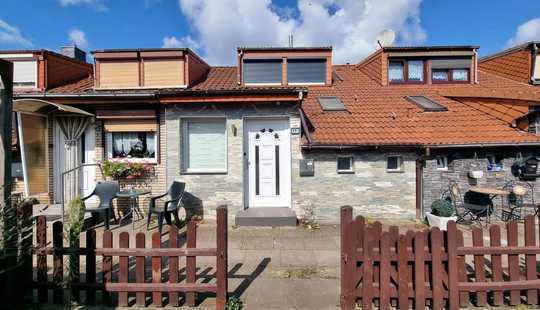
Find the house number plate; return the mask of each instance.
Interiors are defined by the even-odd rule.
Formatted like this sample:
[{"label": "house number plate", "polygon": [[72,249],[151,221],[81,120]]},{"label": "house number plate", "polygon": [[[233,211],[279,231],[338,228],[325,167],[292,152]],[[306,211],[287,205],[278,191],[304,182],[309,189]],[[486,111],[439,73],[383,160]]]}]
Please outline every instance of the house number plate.
[{"label": "house number plate", "polygon": [[299,135],[300,133],[300,128],[298,127],[294,128],[291,128],[291,135]]}]

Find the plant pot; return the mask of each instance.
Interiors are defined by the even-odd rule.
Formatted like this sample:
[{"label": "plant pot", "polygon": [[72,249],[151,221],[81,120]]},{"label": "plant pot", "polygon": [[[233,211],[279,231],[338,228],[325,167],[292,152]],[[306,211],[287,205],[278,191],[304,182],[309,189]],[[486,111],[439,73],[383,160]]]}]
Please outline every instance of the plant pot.
[{"label": "plant pot", "polygon": [[475,179],[479,179],[483,177],[483,171],[481,170],[470,170],[468,174],[470,178]]},{"label": "plant pot", "polygon": [[438,227],[440,230],[445,231],[447,230],[447,225],[449,221],[457,221],[457,217],[456,216],[448,217],[441,217],[431,214],[427,214],[426,217],[427,215],[428,222],[431,227]]}]

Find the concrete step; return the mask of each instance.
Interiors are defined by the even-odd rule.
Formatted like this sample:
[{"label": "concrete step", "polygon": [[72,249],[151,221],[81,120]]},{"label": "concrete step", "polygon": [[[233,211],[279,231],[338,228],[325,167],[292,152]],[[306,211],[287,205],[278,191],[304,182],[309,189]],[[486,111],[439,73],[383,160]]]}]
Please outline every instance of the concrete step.
[{"label": "concrete step", "polygon": [[295,213],[290,207],[253,207],[238,212],[235,217],[235,224],[238,226],[297,226],[297,218]]}]

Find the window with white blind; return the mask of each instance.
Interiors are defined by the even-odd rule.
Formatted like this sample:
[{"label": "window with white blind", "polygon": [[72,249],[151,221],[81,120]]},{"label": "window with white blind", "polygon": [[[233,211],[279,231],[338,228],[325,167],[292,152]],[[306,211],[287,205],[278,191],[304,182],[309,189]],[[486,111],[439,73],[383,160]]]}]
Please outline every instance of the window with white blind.
[{"label": "window with white blind", "polygon": [[33,88],[37,87],[37,61],[13,61],[13,86],[19,88]]},{"label": "window with white blind", "polygon": [[226,125],[225,119],[218,118],[214,119],[186,119],[182,120],[182,172],[187,173],[226,173],[227,169],[227,148]]}]

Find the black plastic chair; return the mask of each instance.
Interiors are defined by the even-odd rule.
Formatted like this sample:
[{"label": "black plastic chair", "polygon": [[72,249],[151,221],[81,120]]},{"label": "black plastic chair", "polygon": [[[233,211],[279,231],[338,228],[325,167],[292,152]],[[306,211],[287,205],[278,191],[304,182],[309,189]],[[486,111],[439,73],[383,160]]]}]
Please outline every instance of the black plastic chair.
[{"label": "black plastic chair", "polygon": [[113,211],[113,201],[116,197],[120,190],[119,182],[115,181],[104,181],[102,182],[98,182],[92,193],[81,199],[84,201],[88,199],[93,196],[97,196],[99,199],[99,203],[97,207],[93,208],[85,208],[85,212],[98,213],[105,213],[105,225],[106,229],[110,228],[109,224],[111,213],[116,222],[117,221]]},{"label": "black plastic chair", "polygon": [[502,221],[517,220],[523,220],[527,214],[532,214],[536,216],[538,212],[538,209],[534,197],[534,185],[528,182],[518,181],[510,181],[505,184],[503,188],[510,192],[507,201],[507,205],[502,211]]},{"label": "black plastic chair", "polygon": [[454,182],[450,184],[449,190],[449,194],[451,198],[457,217],[458,217],[457,221],[458,223],[463,222],[468,220],[477,223],[481,225],[481,218],[484,217],[486,218],[486,225],[492,210],[489,205],[481,205],[465,202],[464,198],[461,194],[461,192],[457,183]]},{"label": "black plastic chair", "polygon": [[[170,214],[171,216],[171,212],[175,218],[175,222],[179,223],[180,219],[179,220],[178,210],[181,205],[183,196],[185,192],[185,188],[186,184],[183,182],[174,181],[171,185],[169,189],[166,193],[156,196],[150,198],[148,210],[147,223],[147,228],[148,230],[152,214],[157,214],[158,218],[158,228],[160,235],[162,231],[163,221],[164,217],[168,225],[172,225]],[[157,206],[157,200],[163,198],[167,196],[167,200],[164,201],[162,206]]]}]

